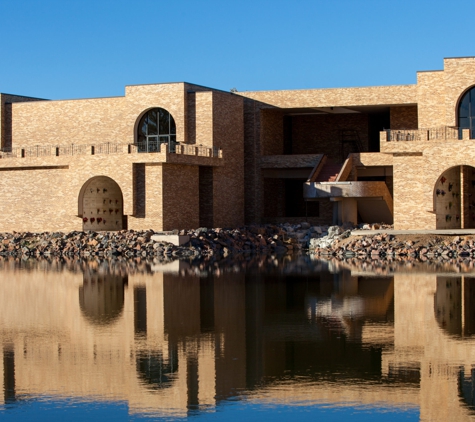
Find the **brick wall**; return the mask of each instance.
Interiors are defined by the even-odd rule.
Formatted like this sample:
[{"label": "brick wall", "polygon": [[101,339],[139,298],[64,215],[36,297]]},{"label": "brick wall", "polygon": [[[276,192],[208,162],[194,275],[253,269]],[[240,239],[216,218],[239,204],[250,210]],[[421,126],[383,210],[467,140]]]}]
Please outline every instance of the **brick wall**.
[{"label": "brick wall", "polygon": [[418,110],[417,106],[402,106],[398,107],[390,107],[390,128],[394,130],[407,129],[418,129]]},{"label": "brick wall", "polygon": [[420,156],[408,156],[404,154],[394,157],[394,208],[395,216],[394,223],[396,229],[436,229],[435,196],[438,182],[446,170],[461,165],[475,167],[475,145],[470,141],[452,141],[449,143],[439,143],[425,148]]},{"label": "brick wall", "polygon": [[220,167],[215,167],[213,174],[213,201],[214,205],[213,216],[215,227],[234,227],[244,224],[244,137],[243,104],[242,98],[233,94],[220,92],[213,92],[213,129],[214,145],[224,149],[224,165]]},{"label": "brick wall", "polygon": [[261,123],[260,127],[261,147],[261,155],[279,155],[284,153],[283,122],[283,111],[274,109],[261,109],[260,116]]},{"label": "brick wall", "polygon": [[445,86],[444,75],[442,71],[436,71],[432,72],[417,72],[417,93],[418,115],[419,128],[432,128],[446,125],[445,110]]},{"label": "brick wall", "polygon": [[[266,198],[279,197],[284,191],[279,180],[263,180],[261,173],[261,156],[284,154],[284,114],[293,108],[320,107],[383,106],[390,109],[391,129],[429,128],[455,124],[458,101],[465,91],[475,84],[475,58],[445,59],[443,71],[418,72],[418,85],[290,91],[254,92],[234,94],[183,83],[127,86],[124,97],[58,101],[15,102],[31,100],[21,97],[10,98],[1,93],[0,102],[2,147],[10,140],[7,132],[8,114],[4,104],[12,101],[11,122],[13,146],[92,144],[103,142],[134,143],[137,122],[146,110],[156,107],[166,108],[176,120],[178,140],[223,148],[223,159],[180,156],[166,157],[164,153],[140,157],[136,154],[32,158],[0,160],[0,193],[3,199],[1,230],[78,230],[82,226],[78,203],[79,193],[86,182],[96,176],[108,176],[117,183],[123,196],[124,214],[128,216],[129,227],[165,229],[199,226],[200,193],[212,184],[212,194],[202,194],[202,215],[212,215],[213,225],[229,227],[260,221],[265,214],[279,216],[281,204],[268,204]],[[393,142],[382,145],[383,154],[359,154],[359,165],[393,165],[395,228],[434,228],[436,224],[434,209],[434,188],[441,175],[449,168],[462,165],[475,167],[475,148],[471,141]],[[341,161],[340,130],[357,130],[364,150],[368,149],[368,114],[293,115],[288,130],[292,137],[292,154],[326,154],[337,161]],[[331,217],[330,205],[322,203],[320,216]],[[205,166],[212,177],[200,177],[200,166]]]},{"label": "brick wall", "polygon": [[258,111],[260,105],[256,102],[248,99],[244,99],[244,165],[246,170],[244,176],[245,198],[245,220],[246,224],[253,222],[258,222],[260,217],[260,201],[259,194],[261,191],[261,171],[260,166],[261,148],[260,131],[261,121]]},{"label": "brick wall", "polygon": [[187,93],[187,143],[194,144],[196,143],[196,97],[195,92]]},{"label": "brick wall", "polygon": [[195,94],[195,133],[196,138],[195,142],[200,145],[212,147],[214,139],[213,134],[214,130],[213,125],[214,121],[213,120],[213,94],[212,90],[207,92],[198,92]]},{"label": "brick wall", "polygon": [[284,108],[315,107],[345,107],[364,105],[417,104],[417,89],[416,85],[400,85],[398,86],[384,86],[353,88],[345,88],[323,89],[268,91],[240,92],[237,94],[245,97],[256,100],[269,106]]},{"label": "brick wall", "polygon": [[[118,184],[123,198],[124,214],[128,216],[128,228],[133,229],[152,228],[156,230],[182,228],[193,228],[199,226],[198,165],[192,165],[153,163],[134,163],[142,154],[124,155],[60,157],[12,159],[0,161],[0,194],[2,198],[2,219],[0,219],[0,231],[59,231],[82,230],[83,207],[79,195],[89,181],[99,175],[108,177]],[[105,214],[99,206],[99,217],[108,220],[109,205]],[[157,159],[160,154],[153,154]]]},{"label": "brick wall", "polygon": [[213,195],[213,167],[201,166],[199,168],[199,225],[203,227],[213,227],[214,222],[213,213],[214,206]]},{"label": "brick wall", "polygon": [[[178,228],[195,228],[199,226],[199,170],[198,166],[175,165],[162,165],[162,196],[163,218],[163,230],[172,230]],[[156,194],[157,198],[160,199],[160,194]]]},{"label": "brick wall", "polygon": [[11,147],[12,137],[12,103],[21,102],[41,101],[41,99],[29,97],[15,95],[5,94],[0,93],[0,147]]},{"label": "brick wall", "polygon": [[448,59],[444,59],[444,73],[443,71],[445,86],[445,124],[449,126],[458,126],[457,116],[458,110],[458,102],[465,91],[475,85],[475,57],[465,57],[467,58]]},{"label": "brick wall", "polygon": [[363,149],[368,151],[368,116],[365,114],[338,114],[334,115],[326,115],[294,116],[292,119],[292,154],[313,154],[322,153],[337,161],[341,161],[341,130],[355,130],[359,136]]},{"label": "brick wall", "polygon": [[55,101],[13,104],[12,133],[13,146],[31,146],[44,144],[53,145],[87,144],[113,142],[133,142],[133,131],[135,120],[144,109],[138,110],[134,120],[126,115],[125,98],[100,98],[102,99]]},{"label": "brick wall", "polygon": [[12,120],[13,142],[16,146],[31,146],[41,144],[61,145],[78,144],[87,144],[111,142],[115,143],[134,142],[136,138],[136,125],[143,113],[152,108],[159,107],[166,109],[171,113],[175,121],[177,130],[177,141],[186,141],[185,108],[185,84],[179,83],[174,84],[127,86],[125,97],[56,101],[46,101],[31,103],[14,103],[12,109],[13,116]]}]

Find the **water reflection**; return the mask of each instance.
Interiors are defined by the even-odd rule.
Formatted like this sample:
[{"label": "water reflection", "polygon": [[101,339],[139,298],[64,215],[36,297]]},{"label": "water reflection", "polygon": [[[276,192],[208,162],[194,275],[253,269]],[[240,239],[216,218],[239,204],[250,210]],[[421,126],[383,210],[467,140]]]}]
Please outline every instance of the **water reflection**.
[{"label": "water reflection", "polygon": [[164,267],[149,261],[42,261],[0,260],[0,340],[3,350],[3,404],[19,406],[26,398],[47,396],[96,401],[126,401],[131,414],[183,416],[216,409],[232,398],[254,403],[288,404],[385,406],[402,410],[418,407],[422,420],[468,420],[474,415],[475,312],[475,273],[432,272],[424,263],[409,270],[406,263],[398,269],[396,264],[367,269],[349,262],[324,262],[301,258],[258,257],[227,263],[207,262],[196,266],[177,261]]},{"label": "water reflection", "polygon": [[84,316],[92,322],[101,325],[111,323],[121,315],[124,303],[124,288],[127,284],[128,276],[123,277],[109,274],[103,274],[89,271],[84,273],[83,278],[83,284],[79,289],[79,304]]},{"label": "water reflection", "polygon": [[440,326],[449,334],[454,336],[463,337],[475,334],[475,284],[472,278],[454,276],[450,277],[446,276],[437,277],[437,285],[434,303],[436,318]]}]

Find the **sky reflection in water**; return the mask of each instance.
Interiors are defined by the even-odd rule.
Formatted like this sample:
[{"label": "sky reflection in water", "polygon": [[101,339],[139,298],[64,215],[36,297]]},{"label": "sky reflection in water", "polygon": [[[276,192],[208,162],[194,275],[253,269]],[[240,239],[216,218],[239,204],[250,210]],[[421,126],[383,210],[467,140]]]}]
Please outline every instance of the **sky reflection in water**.
[{"label": "sky reflection in water", "polygon": [[0,410],[0,419],[5,422],[22,420],[47,421],[67,420],[71,422],[89,420],[113,421],[117,422],[126,421],[142,421],[155,419],[177,421],[188,419],[197,420],[260,421],[264,418],[276,421],[286,421],[296,418],[301,421],[329,420],[339,422],[356,421],[366,421],[371,418],[380,421],[419,421],[419,409],[410,409],[406,410],[384,407],[365,408],[361,407],[344,407],[305,405],[294,406],[290,405],[262,405],[231,401],[221,404],[217,409],[192,412],[186,417],[158,416],[151,414],[133,415],[129,414],[127,403],[102,403],[76,402],[68,400],[58,401],[51,399],[42,401],[34,401],[23,404],[20,410],[17,405]]},{"label": "sky reflection in water", "polygon": [[468,264],[456,274],[448,268],[432,270],[425,264],[407,269],[407,265],[366,267],[345,263],[312,261],[309,257],[293,260],[267,257],[228,263],[193,266],[175,261],[164,268],[153,262],[135,261],[110,263],[94,261],[0,261],[0,339],[2,346],[3,397],[0,401],[0,420],[75,420],[198,419],[255,420],[265,418],[277,420],[349,420],[473,420],[475,373],[472,367],[475,360],[475,284]]}]

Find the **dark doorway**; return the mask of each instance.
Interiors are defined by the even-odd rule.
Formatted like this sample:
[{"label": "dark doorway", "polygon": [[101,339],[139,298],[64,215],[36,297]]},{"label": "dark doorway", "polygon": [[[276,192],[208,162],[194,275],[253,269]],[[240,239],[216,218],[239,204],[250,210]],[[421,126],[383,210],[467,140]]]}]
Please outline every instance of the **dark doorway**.
[{"label": "dark doorway", "polygon": [[368,146],[369,152],[380,152],[380,132],[390,127],[390,115],[388,110],[387,112],[373,113],[368,114]]},{"label": "dark doorway", "polygon": [[285,179],[285,217],[319,217],[319,203],[314,201],[310,202],[304,200],[303,190],[303,186],[307,179]]}]

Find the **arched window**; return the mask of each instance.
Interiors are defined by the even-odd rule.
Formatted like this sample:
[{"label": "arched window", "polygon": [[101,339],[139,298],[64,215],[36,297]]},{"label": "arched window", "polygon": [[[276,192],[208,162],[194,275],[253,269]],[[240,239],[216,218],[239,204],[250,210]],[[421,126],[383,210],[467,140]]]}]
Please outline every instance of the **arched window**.
[{"label": "arched window", "polygon": [[165,143],[169,144],[170,151],[172,151],[176,142],[176,127],[175,122],[171,114],[166,110],[162,108],[155,108],[149,110],[144,114],[139,122],[137,139],[139,151],[144,152],[156,152],[160,150],[160,144]]},{"label": "arched window", "polygon": [[473,139],[475,138],[475,86],[465,93],[461,100],[459,104],[458,113],[458,125],[460,129],[470,129],[470,138]]}]

